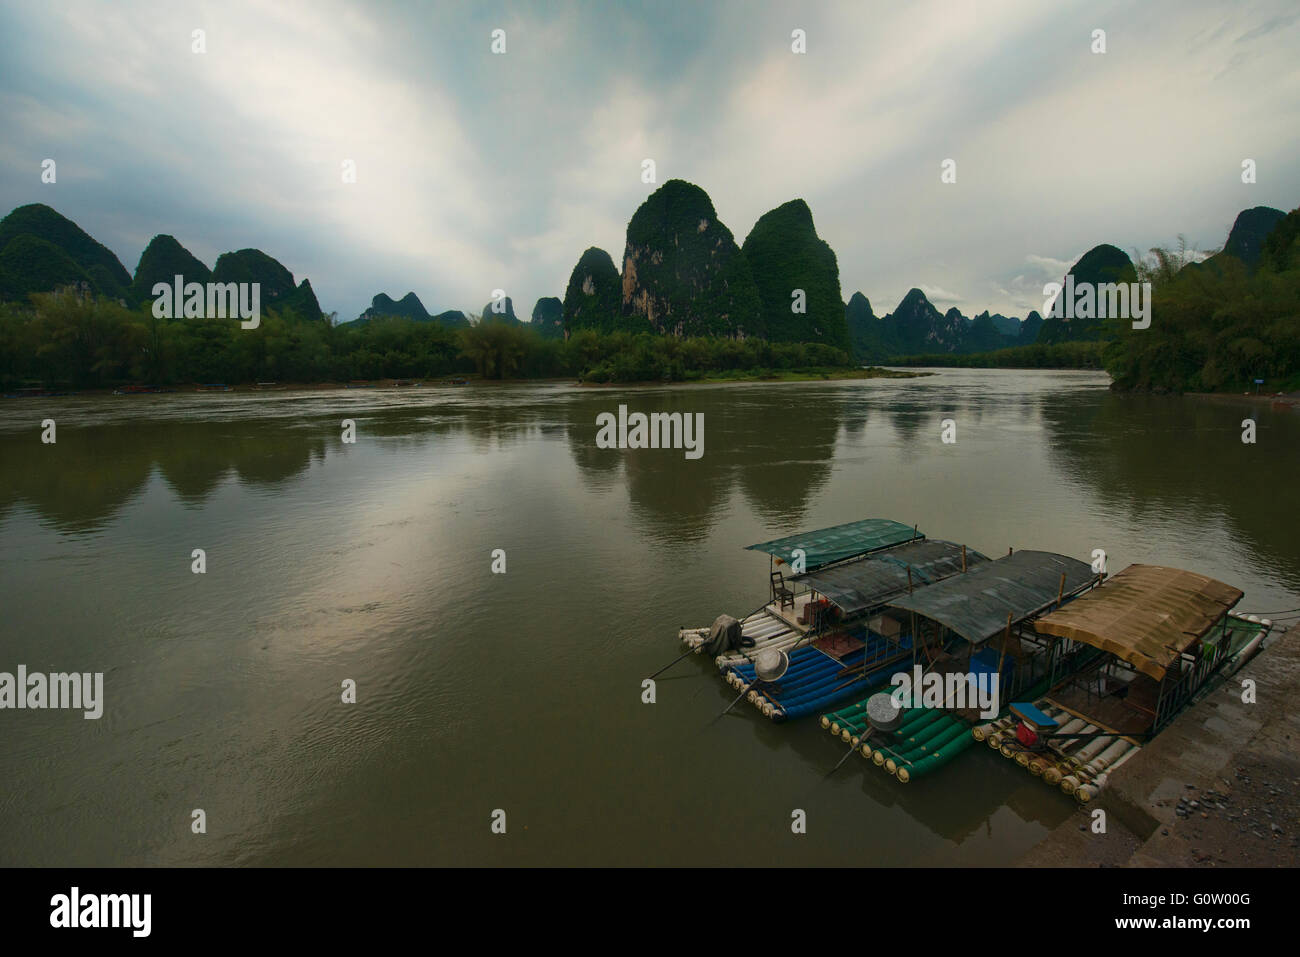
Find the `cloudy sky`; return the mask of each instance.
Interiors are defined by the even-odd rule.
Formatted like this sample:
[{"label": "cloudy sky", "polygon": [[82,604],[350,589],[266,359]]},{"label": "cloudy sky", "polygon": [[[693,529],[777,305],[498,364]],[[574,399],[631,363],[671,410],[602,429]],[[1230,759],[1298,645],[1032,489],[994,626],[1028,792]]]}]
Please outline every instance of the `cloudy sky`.
[{"label": "cloudy sky", "polygon": [[[15,2],[0,1],[0,212],[31,201],[50,204],[112,249],[131,272],[152,235],[169,232],[209,265],[225,250],[258,246],[312,283],[325,310],[353,319],[377,292],[416,292],[430,310],[479,310],[495,288],[504,288],[525,318],[539,295],[560,295],[582,250],[599,245],[620,262],[627,220],[654,186],[641,182],[642,160],[654,159],[659,183],[679,177],[703,186],[739,242],[763,212],[797,196],[808,200],[820,234],[838,254],[844,298],[861,289],[881,315],[918,285],[940,306],[1021,315],[1042,305],[1042,288],[1088,248],[1107,241],[1131,252],[1186,237],[1202,249],[1218,248],[1241,208],[1300,205],[1300,9],[1293,0],[1270,2],[1058,2],[1051,0],[866,2],[467,3]],[[57,184],[39,181],[44,158],[57,160]],[[956,160],[957,183],[941,183],[941,162]],[[1241,163],[1256,161],[1258,183],[1242,184]],[[790,51],[794,29],[806,31],[807,54]],[[492,54],[492,30],[505,30],[506,53]],[[342,161],[355,160],[357,182],[342,183]],[[191,52],[196,28],[206,31],[206,53]],[[1091,52],[1096,29],[1105,30],[1106,53]]]}]

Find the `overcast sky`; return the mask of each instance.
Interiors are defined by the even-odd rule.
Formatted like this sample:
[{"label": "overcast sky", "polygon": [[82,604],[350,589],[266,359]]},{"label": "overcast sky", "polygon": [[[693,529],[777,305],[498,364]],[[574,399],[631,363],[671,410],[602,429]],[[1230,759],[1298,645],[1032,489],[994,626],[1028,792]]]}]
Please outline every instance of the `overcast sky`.
[{"label": "overcast sky", "polygon": [[[1300,202],[1300,4],[1279,2],[950,2],[742,3],[358,3],[4,2],[0,4],[0,213],[29,202],[47,202],[111,248],[131,272],[152,235],[168,232],[210,266],[221,251],[257,246],[312,283],[324,309],[352,319],[382,290],[396,298],[413,289],[430,310],[479,311],[495,287],[505,289],[525,319],[539,295],[560,295],[582,250],[600,245],[620,264],[627,221],[653,186],[641,182],[642,160],[656,160],[658,184],[679,177],[702,186],[739,243],[763,212],[798,196],[809,202],[819,233],[837,252],[844,298],[861,289],[882,315],[917,285],[940,307],[1021,315],[1042,305],[1042,288],[1088,248],[1107,241],[1131,252],[1186,236],[1203,250],[1220,246],[1237,211],[1258,204],[1290,209]],[[57,160],[57,184],[39,181],[44,158]],[[956,160],[957,183],[940,183],[941,162]],[[1256,160],[1258,183],[1242,184],[1241,163]],[[806,30],[807,54],[790,51],[794,29]],[[206,30],[206,54],[192,53],[192,30]],[[1091,53],[1093,30],[1105,29],[1106,53]],[[506,54],[490,52],[495,28],[505,30]],[[357,183],[342,183],[343,160],[356,161]]]}]

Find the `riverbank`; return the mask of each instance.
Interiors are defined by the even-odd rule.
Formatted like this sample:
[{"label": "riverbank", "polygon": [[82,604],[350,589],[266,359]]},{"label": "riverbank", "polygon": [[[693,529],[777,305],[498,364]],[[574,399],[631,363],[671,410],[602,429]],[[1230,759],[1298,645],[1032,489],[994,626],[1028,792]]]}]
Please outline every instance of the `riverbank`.
[{"label": "riverbank", "polygon": [[[1024,867],[1155,867],[1300,866],[1300,712],[1293,706],[1300,692],[1300,629],[1294,628],[1275,636],[1252,661],[1181,716],[1118,772],[1096,804],[1107,812],[1107,833],[1092,833],[1090,812],[1083,811],[1066,820],[1016,863]],[[1241,699],[1245,681],[1254,682],[1256,704],[1244,704]]]},{"label": "riverbank", "polygon": [[3,398],[43,398],[65,396],[151,395],[185,393],[211,393],[215,394],[368,389],[464,387],[468,386],[556,384],[614,388],[630,386],[663,385],[701,385],[739,383],[779,383],[887,378],[903,379],[930,376],[934,372],[914,372],[875,367],[847,369],[833,367],[801,370],[743,370],[670,382],[657,381],[596,383],[577,380],[567,377],[487,379],[477,376],[468,376],[458,379],[395,379],[389,378],[343,382],[208,384],[193,383],[166,387],[131,387],[139,391],[123,392],[124,387],[62,391],[32,389],[3,394]]},{"label": "riverbank", "polygon": [[1186,393],[1185,396],[1239,406],[1300,409],[1300,392],[1279,393],[1244,394],[1230,393]]},{"label": "riverbank", "polygon": [[907,379],[936,375],[932,372],[913,372],[873,366],[864,368],[825,368],[798,370],[739,370],[670,382],[656,381],[624,382],[579,382],[580,385],[606,387],[661,385],[710,385],[734,383],[777,383],[872,379]]}]

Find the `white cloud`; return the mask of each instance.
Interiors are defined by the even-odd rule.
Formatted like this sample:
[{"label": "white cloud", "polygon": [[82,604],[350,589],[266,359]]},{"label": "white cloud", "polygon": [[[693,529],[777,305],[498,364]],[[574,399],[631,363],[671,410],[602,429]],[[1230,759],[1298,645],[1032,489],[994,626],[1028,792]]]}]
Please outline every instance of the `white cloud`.
[{"label": "white cloud", "polygon": [[960,303],[964,301],[964,297],[959,294],[951,292],[939,287],[922,284],[918,287],[926,296],[931,303],[936,305],[942,303],[948,305]]}]

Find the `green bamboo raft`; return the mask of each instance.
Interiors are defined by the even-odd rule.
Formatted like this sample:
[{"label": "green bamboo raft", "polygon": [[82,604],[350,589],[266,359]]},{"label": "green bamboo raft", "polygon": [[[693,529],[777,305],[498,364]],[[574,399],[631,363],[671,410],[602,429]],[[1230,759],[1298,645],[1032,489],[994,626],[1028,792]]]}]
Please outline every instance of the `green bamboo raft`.
[{"label": "green bamboo raft", "polygon": [[[850,744],[875,765],[905,783],[943,767],[977,742],[971,733],[972,724],[947,709],[924,707],[906,709],[900,726],[893,732],[883,736],[874,744],[864,738],[869,727],[866,708],[868,699],[863,699],[841,710],[823,715],[820,720],[821,726],[846,744]],[[1046,690],[1048,683],[1045,678],[1025,693],[1036,696]],[[1005,706],[999,716],[1008,714]]]},{"label": "green bamboo raft", "polygon": [[866,717],[866,701],[862,700],[842,710],[821,716],[821,724],[835,736],[861,750],[862,755],[904,783],[944,766],[974,742],[969,733],[969,725],[949,712],[942,709],[924,707],[908,709],[899,728],[892,734],[890,743],[880,743],[875,747],[863,738],[869,726]]}]

